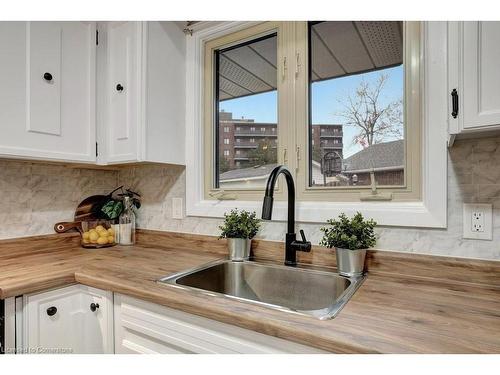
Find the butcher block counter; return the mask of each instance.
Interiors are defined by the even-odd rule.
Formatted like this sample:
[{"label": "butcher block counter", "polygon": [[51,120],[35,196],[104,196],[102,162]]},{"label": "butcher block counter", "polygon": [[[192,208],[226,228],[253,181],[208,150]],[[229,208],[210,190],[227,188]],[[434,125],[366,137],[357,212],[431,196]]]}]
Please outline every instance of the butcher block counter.
[{"label": "butcher block counter", "polygon": [[[368,276],[360,288],[339,314],[332,320],[321,321],[311,317],[288,313],[222,297],[208,296],[155,282],[158,278],[223,258],[226,254],[225,242],[209,236],[148,231],[139,231],[137,245],[93,250],[80,248],[76,235],[53,235],[0,241],[0,299],[77,283],[124,294],[179,310],[299,343],[338,353],[500,353],[500,262],[449,258],[371,250],[368,255]],[[283,243],[255,241],[252,248],[254,259],[281,262],[284,256]],[[311,253],[298,254],[300,263],[330,268],[335,272],[335,256],[331,250],[315,247]]]}]

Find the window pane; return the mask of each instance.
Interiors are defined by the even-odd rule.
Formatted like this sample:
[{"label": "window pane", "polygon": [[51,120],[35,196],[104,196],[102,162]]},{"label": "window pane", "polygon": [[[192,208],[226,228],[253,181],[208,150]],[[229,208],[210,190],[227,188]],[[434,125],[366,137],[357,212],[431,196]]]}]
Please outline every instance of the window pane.
[{"label": "window pane", "polygon": [[373,181],[379,186],[404,186],[405,147],[403,118],[404,110],[403,22],[363,22],[333,21],[309,23],[309,52],[310,56],[309,73],[310,96],[309,117],[309,186],[368,186]]},{"label": "window pane", "polygon": [[274,34],[224,49],[215,52],[216,108],[216,119],[217,151],[215,187],[246,189],[264,188],[269,173],[277,163],[277,37]]}]

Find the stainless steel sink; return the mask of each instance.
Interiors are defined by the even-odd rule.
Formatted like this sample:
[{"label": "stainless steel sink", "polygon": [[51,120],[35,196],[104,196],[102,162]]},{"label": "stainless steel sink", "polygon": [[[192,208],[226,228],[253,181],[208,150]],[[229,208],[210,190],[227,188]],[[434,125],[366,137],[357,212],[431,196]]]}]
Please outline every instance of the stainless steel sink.
[{"label": "stainless steel sink", "polygon": [[364,277],[356,278],[347,278],[332,272],[308,268],[290,267],[279,265],[249,261],[237,262],[226,260],[219,260],[190,270],[162,278],[158,282],[169,284],[184,289],[191,290],[210,295],[220,295],[285,311],[312,316],[322,320],[333,318],[348,301],[364,280]]}]

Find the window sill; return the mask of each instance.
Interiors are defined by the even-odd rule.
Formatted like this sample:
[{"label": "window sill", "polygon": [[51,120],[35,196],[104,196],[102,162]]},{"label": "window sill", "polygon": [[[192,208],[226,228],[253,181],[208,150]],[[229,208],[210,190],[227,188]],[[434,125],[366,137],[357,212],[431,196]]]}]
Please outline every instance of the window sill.
[{"label": "window sill", "polygon": [[[296,202],[296,221],[307,223],[325,223],[328,219],[336,217],[343,212],[350,216],[359,211],[366,217],[373,218],[379,225],[388,226],[446,228],[446,215],[431,211],[421,202],[314,202]],[[187,207],[187,216],[222,218],[225,212],[235,208],[256,211],[260,218],[262,206],[262,201],[221,201],[203,200]],[[280,221],[287,221],[287,202],[281,201],[274,203],[273,220]]]}]

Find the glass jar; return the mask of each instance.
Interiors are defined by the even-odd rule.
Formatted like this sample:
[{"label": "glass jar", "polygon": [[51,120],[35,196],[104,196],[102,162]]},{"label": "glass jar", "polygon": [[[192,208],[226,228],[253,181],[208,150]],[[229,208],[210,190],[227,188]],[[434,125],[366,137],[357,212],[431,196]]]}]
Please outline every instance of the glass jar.
[{"label": "glass jar", "polygon": [[124,209],[119,218],[119,241],[120,245],[131,245],[135,244],[135,231],[136,221],[135,214],[132,207],[132,201],[129,196],[124,196],[123,205],[124,203]]}]

